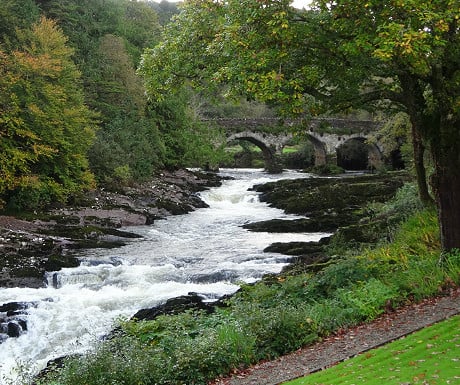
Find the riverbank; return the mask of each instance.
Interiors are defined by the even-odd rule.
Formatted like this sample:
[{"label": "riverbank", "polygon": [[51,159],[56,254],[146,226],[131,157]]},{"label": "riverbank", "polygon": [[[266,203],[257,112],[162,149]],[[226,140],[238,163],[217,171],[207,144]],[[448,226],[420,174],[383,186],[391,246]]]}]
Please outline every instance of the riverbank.
[{"label": "riverbank", "polygon": [[[439,240],[436,215],[432,209],[413,212],[393,234],[392,242],[354,254],[343,255],[317,273],[280,276],[269,276],[254,284],[242,285],[240,290],[213,311],[206,309],[193,311],[194,305],[185,298],[181,303],[188,311],[179,314],[166,307],[151,313],[153,320],[123,322],[118,333],[98,346],[95,352],[89,355],[67,359],[58,373],[49,372],[44,384],[58,383],[72,385],[83,385],[99,383],[103,377],[104,383],[121,382],[141,384],[160,384],[183,383],[207,384],[232,374],[241,377],[245,375],[245,369],[312,345],[320,340],[340,338],[346,330],[361,331],[360,327],[384,314],[396,314],[401,307],[431,298],[455,293],[459,283],[460,253],[448,254],[444,266],[439,265]],[[278,371],[290,372],[289,365],[279,365]],[[257,383],[268,383],[262,370]],[[384,338],[387,332],[382,329],[375,332]],[[291,370],[301,369],[294,360]],[[335,350],[331,358],[337,358],[340,352]],[[364,347],[358,341],[357,348]],[[273,383],[279,383],[275,376]]]},{"label": "riverbank", "polygon": [[120,227],[152,224],[155,220],[172,215],[181,215],[207,205],[197,196],[198,192],[211,187],[220,185],[222,179],[216,174],[178,170],[176,171],[164,171],[158,174],[147,183],[135,186],[121,188],[117,191],[94,190],[82,198],[79,205],[55,208],[40,214],[29,213],[18,216],[0,215],[0,287],[26,287],[37,288],[46,286],[44,279],[46,272],[59,270],[64,267],[75,267],[80,263],[72,254],[77,249],[99,247],[118,247],[139,236],[119,229]]},{"label": "riverbank", "polygon": [[319,242],[306,242],[274,243],[264,250],[292,256],[292,262],[284,270],[283,275],[322,269],[334,256],[334,252],[343,250],[333,250],[330,244],[337,244],[340,248],[357,249],[364,247],[371,247],[388,236],[387,232],[402,220],[400,212],[396,208],[378,216],[372,209],[371,205],[382,204],[390,200],[405,183],[411,180],[410,175],[404,171],[382,174],[348,174],[329,177],[307,179],[285,180],[254,186],[254,190],[260,193],[260,200],[287,213],[304,217],[296,220],[283,220],[277,219],[247,224],[243,227],[251,231],[260,232],[314,232],[319,231],[333,233],[332,237],[323,239]]},{"label": "riverbank", "polygon": [[219,379],[211,385],[275,385],[322,370],[331,366],[405,336],[431,325],[449,318],[460,313],[460,288],[456,287],[443,295],[423,300],[417,303],[410,304],[385,313],[372,322],[362,324],[339,332],[327,337],[320,341],[272,361],[266,361],[237,372],[230,377]]}]

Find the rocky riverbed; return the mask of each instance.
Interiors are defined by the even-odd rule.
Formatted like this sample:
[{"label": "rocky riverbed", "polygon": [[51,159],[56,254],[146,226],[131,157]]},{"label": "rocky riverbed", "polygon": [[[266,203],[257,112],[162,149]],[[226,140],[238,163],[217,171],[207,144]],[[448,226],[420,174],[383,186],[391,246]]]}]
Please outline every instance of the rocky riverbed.
[{"label": "rocky riverbed", "polygon": [[[398,220],[396,215],[377,217],[368,211],[367,205],[372,202],[385,202],[392,198],[403,184],[411,179],[405,171],[380,175],[372,174],[287,180],[283,180],[257,185],[253,189],[261,193],[260,199],[270,205],[298,215],[308,215],[307,219],[285,220],[277,219],[247,224],[242,226],[250,231],[277,232],[334,232],[332,238],[339,237],[343,242],[355,245],[359,243],[369,244],[377,242],[388,227]],[[264,250],[293,256],[292,263],[280,274],[295,274],[311,270],[320,270],[334,257],[327,253],[326,247],[331,242],[331,238],[323,238],[318,242],[302,242],[274,243]],[[192,308],[213,311],[214,306],[221,306],[226,301],[218,301],[211,305],[203,303],[202,299],[191,292],[188,296],[170,299],[167,303],[150,309],[142,309],[132,318],[140,320],[152,319],[162,314],[173,314]],[[273,277],[267,276],[263,279],[269,282]]]},{"label": "rocky riverbed", "polygon": [[[206,204],[198,197],[197,192],[222,183],[218,174],[178,170],[159,173],[147,183],[114,191],[96,190],[86,195],[79,206],[54,208],[45,213],[17,217],[0,215],[0,287],[43,287],[45,272],[76,266],[80,263],[73,255],[74,249],[97,247],[119,247],[137,235],[121,230],[122,226],[149,225],[159,218],[187,213]],[[377,175],[362,175],[285,180],[254,186],[255,190],[261,193],[261,200],[287,212],[307,216],[307,219],[289,220],[275,220],[246,224],[246,228],[251,231],[288,232],[334,232],[344,240],[351,243],[371,243],[378,240],[382,229],[391,225],[392,218],[376,218],[364,210],[368,202],[383,202],[391,198],[409,177],[405,172]],[[266,250],[294,256],[294,266],[299,263],[309,265],[329,260],[323,251],[328,242],[326,238],[320,243],[297,243],[273,244]]]},{"label": "rocky riverbed", "polygon": [[159,173],[146,184],[121,188],[117,191],[96,190],[87,194],[78,206],[55,208],[44,213],[22,215],[18,217],[0,215],[0,287],[43,287],[45,273],[67,267],[78,266],[79,262],[73,255],[72,251],[81,248],[121,246],[137,235],[121,230],[122,226],[144,225],[153,223],[156,219],[174,215],[184,214],[207,205],[198,197],[197,192],[221,184],[220,179],[216,174],[178,170]]},{"label": "rocky riverbed", "polygon": [[342,175],[335,177],[326,177],[307,179],[285,180],[254,186],[254,190],[261,193],[260,199],[272,206],[283,210],[288,213],[305,216],[306,218],[294,220],[282,220],[278,219],[248,224],[243,227],[251,231],[286,232],[308,232],[321,231],[334,233],[331,239],[323,239],[319,242],[308,242],[274,243],[264,251],[276,252],[294,256],[292,263],[285,269],[285,273],[291,274],[297,271],[316,270],[321,269],[333,256],[326,252],[326,246],[332,241],[340,239],[340,244],[352,247],[374,244],[384,237],[386,231],[394,225],[400,219],[398,213],[382,216],[376,216],[368,207],[369,203],[379,202],[383,203],[391,199],[405,182],[410,181],[410,176],[405,172],[392,172],[383,174]]}]

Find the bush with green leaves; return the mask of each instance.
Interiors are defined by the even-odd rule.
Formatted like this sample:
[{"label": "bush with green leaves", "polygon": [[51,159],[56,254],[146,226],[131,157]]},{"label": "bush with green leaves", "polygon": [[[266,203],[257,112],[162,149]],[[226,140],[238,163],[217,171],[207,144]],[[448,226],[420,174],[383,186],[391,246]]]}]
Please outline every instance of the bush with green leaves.
[{"label": "bush with green leaves", "polygon": [[372,278],[363,282],[357,282],[351,290],[341,288],[336,291],[335,295],[341,304],[347,308],[356,309],[356,313],[365,320],[372,320],[384,312],[385,305],[391,300],[398,297],[398,293],[395,287],[390,286],[375,278]]},{"label": "bush with green leaves", "polygon": [[419,197],[418,190],[416,184],[412,182],[408,182],[398,189],[394,197],[387,202],[383,203],[373,203],[369,204],[366,210],[376,216],[380,216],[397,215],[400,221],[405,220],[415,213],[423,209],[423,205]]},{"label": "bush with green leaves", "polygon": [[154,118],[126,116],[119,118],[113,117],[112,121],[104,126],[99,132],[95,142],[89,152],[91,167],[99,183],[106,187],[124,185],[146,180],[152,176],[154,171],[162,167],[165,154],[165,147]]},{"label": "bush with green leaves", "polygon": [[316,340],[318,336],[315,323],[310,320],[308,308],[300,304],[294,305],[280,300],[277,305],[271,306],[267,306],[263,303],[252,303],[243,301],[235,304],[232,308],[232,313],[238,318],[243,329],[255,338],[254,351],[254,356],[257,360],[274,358],[297,349]]}]

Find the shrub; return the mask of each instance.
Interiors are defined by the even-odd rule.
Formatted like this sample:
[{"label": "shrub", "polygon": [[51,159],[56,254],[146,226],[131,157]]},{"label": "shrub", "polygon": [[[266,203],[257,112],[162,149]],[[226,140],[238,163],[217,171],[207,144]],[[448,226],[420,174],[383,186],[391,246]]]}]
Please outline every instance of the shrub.
[{"label": "shrub", "polygon": [[68,193],[62,185],[49,178],[41,178],[34,176],[30,176],[21,178],[21,183],[12,194],[8,202],[8,209],[14,210],[14,211],[43,209],[51,203],[63,203],[66,201]]},{"label": "shrub", "polygon": [[393,287],[386,285],[382,282],[374,278],[370,279],[370,280],[356,284],[351,290],[342,289],[338,289],[336,293],[336,297],[344,306],[356,309],[356,314],[361,318],[365,320],[372,320],[384,312],[384,308],[387,303],[387,301],[397,297],[397,291]]},{"label": "shrub", "polygon": [[329,163],[325,165],[320,165],[309,168],[307,171],[320,175],[333,175],[340,174],[344,172],[344,169],[334,164],[329,164]]},{"label": "shrub", "polygon": [[337,289],[350,289],[355,283],[365,281],[372,277],[375,273],[372,265],[368,264],[366,260],[354,257],[350,257],[345,259],[341,259],[325,268],[316,275],[309,284],[307,289],[309,296],[319,298],[325,298],[333,296]]},{"label": "shrub", "polygon": [[406,183],[396,192],[395,197],[388,202],[384,204],[382,209],[379,211],[384,212],[389,212],[398,213],[401,219],[405,219],[409,217],[415,213],[423,209],[423,205],[419,197],[418,193],[418,189],[415,183]]},{"label": "shrub", "polygon": [[122,183],[123,185],[127,185],[131,180],[132,182],[132,174],[129,165],[124,165],[116,167],[114,171],[114,175],[118,182]]},{"label": "shrub", "polygon": [[254,341],[253,337],[247,334],[240,328],[234,325],[222,325],[217,328],[203,329],[200,334],[193,338],[175,338],[168,342],[168,344],[162,343],[163,351],[167,352],[168,360],[174,366],[167,368],[169,371],[168,376],[163,379],[158,378],[154,378],[154,383],[175,384],[204,384],[222,374],[227,372],[241,364],[251,362],[253,357],[252,353]]},{"label": "shrub", "polygon": [[419,258],[414,256],[408,260],[406,269],[396,269],[388,279],[389,282],[397,285],[401,298],[409,298],[417,300],[420,300],[436,293],[440,290],[446,277],[444,272],[438,264],[436,259],[429,259]]},{"label": "shrub", "polygon": [[318,335],[322,336],[326,336],[335,331],[355,325],[362,321],[357,313],[355,308],[346,306],[336,298],[326,298],[311,305],[309,309],[309,313],[312,320],[317,325]]}]

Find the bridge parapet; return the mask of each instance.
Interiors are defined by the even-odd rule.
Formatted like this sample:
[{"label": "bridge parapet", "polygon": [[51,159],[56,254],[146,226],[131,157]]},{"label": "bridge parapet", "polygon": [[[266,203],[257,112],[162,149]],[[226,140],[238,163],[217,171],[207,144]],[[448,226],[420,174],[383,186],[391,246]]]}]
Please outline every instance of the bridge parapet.
[{"label": "bridge parapet", "polygon": [[373,120],[363,120],[336,118],[322,118],[300,119],[261,118],[218,118],[216,119],[204,119],[201,121],[213,123],[218,126],[227,130],[231,130],[234,132],[247,130],[262,131],[275,133],[285,131],[287,129],[291,130],[295,127],[308,131],[312,131],[322,133],[327,133],[340,135],[360,133],[364,133],[368,134],[380,127],[381,123]]}]

